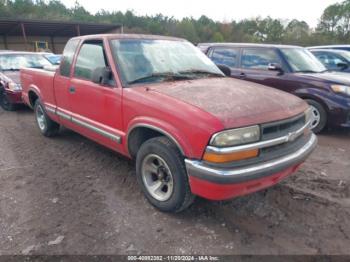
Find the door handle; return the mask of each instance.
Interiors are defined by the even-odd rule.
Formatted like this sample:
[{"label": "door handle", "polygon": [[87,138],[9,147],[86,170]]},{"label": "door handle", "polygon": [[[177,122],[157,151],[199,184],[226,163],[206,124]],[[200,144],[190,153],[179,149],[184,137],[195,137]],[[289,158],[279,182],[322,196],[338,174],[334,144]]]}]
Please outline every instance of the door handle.
[{"label": "door handle", "polygon": [[76,90],[75,87],[71,86],[70,88],[69,86],[69,93],[74,94]]}]

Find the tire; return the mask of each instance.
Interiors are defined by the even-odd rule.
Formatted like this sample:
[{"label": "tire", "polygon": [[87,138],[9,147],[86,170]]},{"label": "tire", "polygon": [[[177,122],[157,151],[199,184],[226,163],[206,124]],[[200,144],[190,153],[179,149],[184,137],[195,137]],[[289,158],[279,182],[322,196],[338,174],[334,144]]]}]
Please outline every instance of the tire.
[{"label": "tire", "polygon": [[305,101],[310,105],[314,119],[311,125],[312,131],[315,133],[319,133],[326,127],[327,121],[327,115],[326,111],[322,105],[314,100],[310,99],[306,99]]},{"label": "tire", "polygon": [[[157,137],[146,141],[141,147],[137,154],[136,161],[136,170],[137,180],[149,202],[158,209],[164,212],[178,213],[190,206],[194,202],[195,196],[191,192],[185,167],[183,156],[175,145],[166,137]],[[158,189],[152,189],[153,186]]]},{"label": "tire", "polygon": [[51,137],[55,136],[58,132],[60,127],[59,124],[51,120],[46,113],[43,106],[38,98],[35,102],[34,108],[35,118],[39,129],[42,134],[47,137]]},{"label": "tire", "polygon": [[8,99],[4,90],[5,89],[0,89],[0,106],[6,111],[15,111],[17,107],[16,104],[11,103]]}]

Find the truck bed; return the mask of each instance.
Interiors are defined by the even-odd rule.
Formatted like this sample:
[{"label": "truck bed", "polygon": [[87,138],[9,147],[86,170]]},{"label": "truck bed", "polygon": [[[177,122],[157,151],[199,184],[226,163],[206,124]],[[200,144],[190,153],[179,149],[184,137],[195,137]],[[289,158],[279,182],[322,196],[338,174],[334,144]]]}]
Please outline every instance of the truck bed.
[{"label": "truck bed", "polygon": [[39,69],[28,68],[24,69],[21,69],[20,75],[22,88],[22,97],[24,101],[28,106],[32,107],[34,106],[31,101],[29,93],[32,89],[35,93],[39,95],[39,98],[45,97],[45,102],[55,104],[55,99],[53,87],[53,82],[55,74],[55,70],[47,69]]}]

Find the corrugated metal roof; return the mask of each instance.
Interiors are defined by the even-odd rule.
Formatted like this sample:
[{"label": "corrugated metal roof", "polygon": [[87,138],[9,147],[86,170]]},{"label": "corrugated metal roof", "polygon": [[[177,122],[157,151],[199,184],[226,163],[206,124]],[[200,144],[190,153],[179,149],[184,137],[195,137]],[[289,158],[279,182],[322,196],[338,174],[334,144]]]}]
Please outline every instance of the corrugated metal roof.
[{"label": "corrugated metal roof", "polygon": [[0,21],[0,35],[6,35],[11,36],[22,35],[22,31],[21,24],[25,25],[24,26],[25,30],[27,36],[54,36],[56,37],[60,36],[69,37],[76,36],[79,31],[80,35],[97,34],[105,33],[114,30],[120,29],[122,26],[119,24],[110,24],[90,23],[86,23],[70,21],[45,21],[39,20],[17,19],[5,19],[1,18]]}]

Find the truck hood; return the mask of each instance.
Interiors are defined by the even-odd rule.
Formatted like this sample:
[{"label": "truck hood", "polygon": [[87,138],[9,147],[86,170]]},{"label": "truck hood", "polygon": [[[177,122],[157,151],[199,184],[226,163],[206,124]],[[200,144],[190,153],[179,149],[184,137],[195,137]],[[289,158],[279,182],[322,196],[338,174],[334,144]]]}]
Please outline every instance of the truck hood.
[{"label": "truck hood", "polygon": [[297,97],[275,89],[261,85],[245,81],[229,78],[209,78],[197,80],[172,82],[165,85],[164,83],[151,86],[148,91],[157,92],[182,101],[209,113],[219,119],[225,128],[232,128],[258,124],[276,121],[292,117],[303,112],[307,107],[306,103]]},{"label": "truck hood", "polygon": [[20,71],[3,71],[2,73],[1,71],[2,78],[7,82],[13,82],[17,84],[20,84]]},{"label": "truck hood", "polygon": [[326,72],[324,73],[296,73],[298,76],[308,81],[316,81],[327,82],[331,84],[333,83],[336,84],[350,85],[350,75],[349,73],[339,72]]}]

